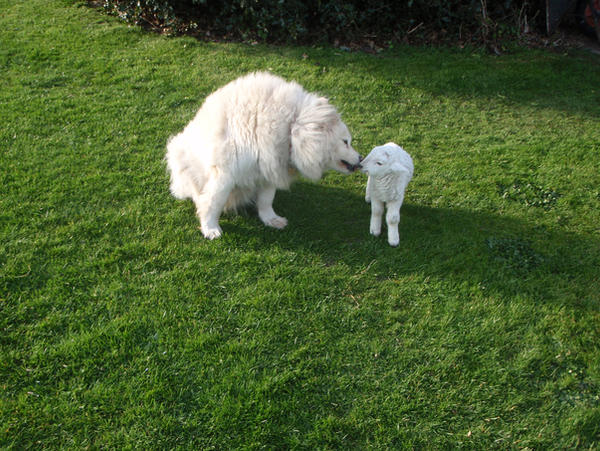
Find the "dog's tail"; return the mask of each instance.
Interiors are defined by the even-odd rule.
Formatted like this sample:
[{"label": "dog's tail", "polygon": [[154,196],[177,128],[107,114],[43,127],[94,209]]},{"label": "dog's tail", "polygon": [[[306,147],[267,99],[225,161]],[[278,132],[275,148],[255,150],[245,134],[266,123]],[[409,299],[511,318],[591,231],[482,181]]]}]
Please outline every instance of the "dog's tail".
[{"label": "dog's tail", "polygon": [[170,138],[167,144],[167,152],[165,158],[170,175],[170,191],[175,198],[182,199],[193,198],[197,181],[192,177],[191,164],[187,156],[187,148],[183,133]]}]

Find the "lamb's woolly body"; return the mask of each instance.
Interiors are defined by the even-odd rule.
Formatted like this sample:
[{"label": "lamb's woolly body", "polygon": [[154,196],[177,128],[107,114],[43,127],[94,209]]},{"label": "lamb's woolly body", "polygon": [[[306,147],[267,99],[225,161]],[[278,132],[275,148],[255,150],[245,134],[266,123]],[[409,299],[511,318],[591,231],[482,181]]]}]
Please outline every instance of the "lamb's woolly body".
[{"label": "lamb's woolly body", "polygon": [[223,209],[232,209],[258,200],[262,196],[265,211],[269,209],[267,223],[276,227],[285,225],[285,220],[276,216],[272,211],[271,204],[275,189],[288,189],[297,171],[306,177],[317,180],[326,169],[336,169],[347,173],[339,162],[344,160],[357,165],[359,156],[351,147],[342,148],[342,135],[349,143],[350,135],[335,109],[326,99],[306,91],[297,83],[289,82],[267,73],[253,73],[233,81],[208,96],[194,118],[181,133],[170,139],[167,145],[166,161],[171,175],[170,191],[179,199],[191,198],[196,203],[203,228],[204,235],[214,239],[221,234],[217,219]]},{"label": "lamb's woolly body", "polygon": [[388,228],[388,242],[394,246],[399,244],[398,224],[400,220],[400,209],[404,199],[405,190],[413,175],[414,167],[411,156],[399,146],[394,143],[388,143],[383,146],[375,147],[362,162],[362,171],[369,175],[366,191],[366,200],[372,204],[370,227],[371,234],[378,236],[381,231],[381,220],[384,210],[384,206],[387,206],[386,221]]},{"label": "lamb's woolly body", "polygon": [[388,202],[400,199],[403,193],[402,186],[403,188],[402,177],[396,173],[392,173],[378,177],[369,177],[368,190],[369,190],[368,197],[378,199],[384,202]]}]

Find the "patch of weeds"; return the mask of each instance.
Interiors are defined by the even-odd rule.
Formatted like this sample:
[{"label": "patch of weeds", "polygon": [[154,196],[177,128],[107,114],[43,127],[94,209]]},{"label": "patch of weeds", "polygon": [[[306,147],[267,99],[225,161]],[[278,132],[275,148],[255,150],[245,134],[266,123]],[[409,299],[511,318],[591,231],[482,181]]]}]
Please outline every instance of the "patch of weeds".
[{"label": "patch of weeds", "polygon": [[493,258],[501,262],[505,266],[511,269],[528,271],[533,269],[540,265],[544,260],[543,256],[534,250],[530,242],[519,238],[501,237],[491,237],[485,240],[489,250]]},{"label": "patch of weeds", "polygon": [[498,191],[502,198],[519,202],[529,207],[540,207],[546,210],[549,210],[555,206],[557,201],[561,194],[551,189],[538,186],[532,183],[519,180],[515,180],[511,185],[498,184]]}]

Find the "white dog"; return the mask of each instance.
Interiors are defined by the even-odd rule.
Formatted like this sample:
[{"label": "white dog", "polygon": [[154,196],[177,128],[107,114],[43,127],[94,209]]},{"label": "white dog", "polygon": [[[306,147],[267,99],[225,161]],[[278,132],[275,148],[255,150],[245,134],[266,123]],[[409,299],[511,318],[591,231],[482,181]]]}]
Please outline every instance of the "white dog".
[{"label": "white dog", "polygon": [[223,234],[218,222],[223,209],[231,209],[254,202],[259,216],[265,225],[281,229],[287,225],[287,220],[277,215],[271,206],[277,189],[287,189],[297,172],[310,179],[320,179],[324,171],[331,169],[347,174],[359,168],[360,156],[351,146],[351,135],[334,107],[324,98],[307,92],[297,83],[289,82],[268,73],[247,74],[209,95],[195,117],[181,133],[171,138],[167,145],[166,159],[171,178],[170,191],[177,199],[191,198],[196,205],[203,235],[211,240]]},{"label": "white dog", "polygon": [[400,209],[403,203],[405,190],[414,173],[414,167],[412,159],[408,153],[395,143],[390,142],[382,146],[375,147],[362,162],[362,171],[368,174],[366,193],[366,201],[371,203],[370,233],[378,237],[381,232],[382,218],[385,203],[387,207],[386,220],[388,231],[388,241],[391,246],[397,246],[399,242],[398,226],[400,219]]}]

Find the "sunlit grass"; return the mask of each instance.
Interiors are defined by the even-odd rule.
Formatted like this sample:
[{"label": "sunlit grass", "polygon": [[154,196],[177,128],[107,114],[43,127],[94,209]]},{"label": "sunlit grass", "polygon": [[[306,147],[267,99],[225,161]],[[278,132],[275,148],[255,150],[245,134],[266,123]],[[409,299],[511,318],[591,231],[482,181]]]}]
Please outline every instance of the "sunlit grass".
[{"label": "sunlit grass", "polygon": [[[498,58],[470,50],[402,48],[376,56],[329,49],[216,44],[146,34],[70,1],[1,1],[0,34],[0,166],[0,446],[17,449],[46,447],[231,449],[236,448],[533,448],[598,447],[600,430],[600,145],[600,63],[590,55],[518,50]],[[191,119],[205,96],[224,83],[252,70],[270,70],[331,98],[353,133],[355,147],[364,155],[375,145],[395,140],[412,154],[416,169],[402,212],[400,248],[368,235],[369,207],[364,201],[365,176],[328,174],[319,184],[302,181],[276,196],[276,210],[291,222],[283,232],[264,228],[252,210],[222,219],[224,238],[211,242],[202,239],[192,204],[171,198],[164,163],[165,142]]]}]

